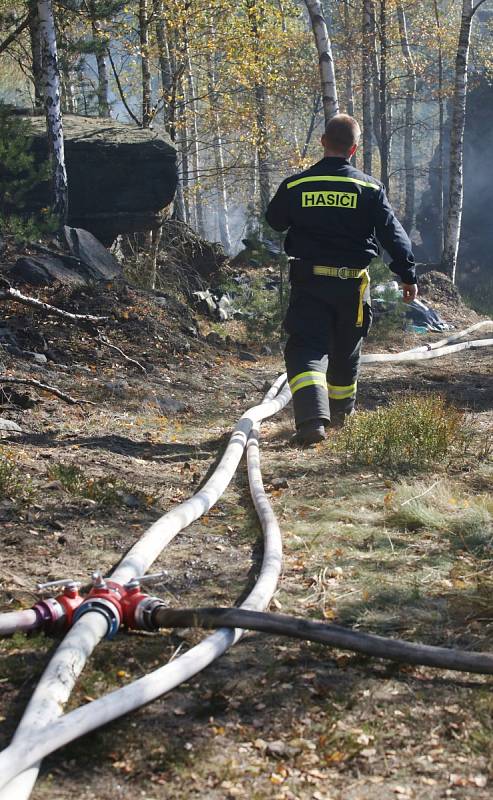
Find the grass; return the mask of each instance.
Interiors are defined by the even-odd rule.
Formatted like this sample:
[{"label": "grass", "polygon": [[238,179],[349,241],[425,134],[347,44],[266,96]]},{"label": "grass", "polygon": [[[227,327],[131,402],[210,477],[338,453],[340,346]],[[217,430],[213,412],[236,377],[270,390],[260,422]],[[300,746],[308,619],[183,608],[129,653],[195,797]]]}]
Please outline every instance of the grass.
[{"label": "grass", "polygon": [[348,420],[335,441],[336,450],[344,455],[347,464],[365,465],[384,469],[393,473],[405,471],[426,471],[454,454],[465,430],[463,415],[438,395],[414,395],[393,402],[374,411],[360,412]]},{"label": "grass", "polygon": [[472,550],[491,548],[493,537],[493,497],[486,495],[469,495],[457,485],[446,480],[439,480],[430,486],[422,481],[409,484],[399,483],[387,497],[386,501],[389,508],[388,521],[400,529],[412,531],[428,530],[448,534],[460,545]]},{"label": "grass", "polygon": [[152,504],[154,497],[146,494],[116,479],[109,477],[87,477],[81,469],[73,465],[59,463],[52,466],[48,473],[49,479],[58,481],[66,491],[71,494],[93,500],[100,506],[109,508],[124,504],[124,505],[133,504],[144,507]]},{"label": "grass", "polygon": [[4,448],[0,448],[0,499],[9,499],[27,504],[32,497],[33,493],[33,488],[30,476],[25,474],[18,465],[13,453],[9,450]]}]

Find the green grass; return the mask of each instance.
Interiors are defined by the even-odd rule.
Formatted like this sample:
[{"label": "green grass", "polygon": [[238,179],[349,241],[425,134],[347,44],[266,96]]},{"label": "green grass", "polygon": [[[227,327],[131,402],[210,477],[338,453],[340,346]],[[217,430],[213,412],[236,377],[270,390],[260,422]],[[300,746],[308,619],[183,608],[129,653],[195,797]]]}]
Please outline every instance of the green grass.
[{"label": "green grass", "polygon": [[374,411],[360,412],[348,420],[335,441],[335,449],[344,455],[347,464],[366,465],[384,469],[393,473],[405,471],[426,471],[451,456],[464,432],[463,415],[455,408],[447,404],[442,397],[435,395],[414,395],[408,398],[398,400]]},{"label": "green grass", "polygon": [[82,470],[74,465],[59,463],[52,466],[48,473],[49,479],[58,481],[66,491],[71,494],[93,500],[100,506],[109,508],[125,504],[125,495],[131,495],[137,504],[144,506],[149,505],[153,502],[154,498],[118,480],[111,477],[87,477]]},{"label": "green grass", "polygon": [[4,448],[0,448],[0,499],[9,499],[26,503],[32,498],[34,489],[30,477],[20,468],[13,454],[10,450]]}]

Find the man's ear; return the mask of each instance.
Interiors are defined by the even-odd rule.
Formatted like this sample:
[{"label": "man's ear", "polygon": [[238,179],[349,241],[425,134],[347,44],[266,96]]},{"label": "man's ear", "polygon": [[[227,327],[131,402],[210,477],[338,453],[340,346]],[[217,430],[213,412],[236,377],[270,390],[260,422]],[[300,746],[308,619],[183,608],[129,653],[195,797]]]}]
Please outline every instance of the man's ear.
[{"label": "man's ear", "polygon": [[358,145],[356,144],[354,144],[351,148],[348,155],[348,158],[350,158],[353,156],[357,149]]},{"label": "man's ear", "polygon": [[321,143],[324,148],[326,147],[326,137],[324,132],[321,137]]}]

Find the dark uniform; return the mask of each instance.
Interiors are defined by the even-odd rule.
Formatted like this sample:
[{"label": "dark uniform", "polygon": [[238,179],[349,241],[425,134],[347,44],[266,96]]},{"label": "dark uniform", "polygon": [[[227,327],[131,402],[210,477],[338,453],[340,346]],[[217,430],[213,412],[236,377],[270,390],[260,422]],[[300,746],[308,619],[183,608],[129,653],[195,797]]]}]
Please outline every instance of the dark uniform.
[{"label": "dark uniform", "polygon": [[396,218],[380,182],[356,169],[344,157],[326,157],[307,170],[284,180],[267,209],[266,218],[270,226],[277,231],[288,230],[284,247],[290,259],[291,298],[284,323],[288,336],[285,353],[288,378],[292,393],[296,425],[317,419],[336,422],[352,411],[356,396],[358,371],[362,338],[367,335],[371,322],[368,265],[379,252],[377,239],[393,259],[390,268],[407,284],[416,283],[414,258],[408,236]]}]

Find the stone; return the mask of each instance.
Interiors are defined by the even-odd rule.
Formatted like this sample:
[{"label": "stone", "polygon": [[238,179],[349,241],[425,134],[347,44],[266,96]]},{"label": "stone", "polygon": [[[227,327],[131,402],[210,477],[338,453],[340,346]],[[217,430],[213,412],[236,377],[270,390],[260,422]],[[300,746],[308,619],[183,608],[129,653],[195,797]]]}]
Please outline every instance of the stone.
[{"label": "stone", "polygon": [[[154,229],[160,226],[173,200],[178,180],[176,151],[164,129],[156,124],[150,129],[142,129],[113,120],[65,114],[63,119],[65,151],[69,191],[69,225],[90,231],[105,244],[109,244],[120,234]],[[47,158],[48,149],[44,115],[27,117],[33,133],[32,150],[41,162]],[[49,180],[34,189],[30,201],[33,210],[48,206],[50,202],[51,188]]]},{"label": "stone", "polygon": [[0,432],[9,432],[9,433],[13,432],[22,433],[21,427],[16,423],[12,421],[5,418],[0,418]]},{"label": "stone", "polygon": [[265,345],[261,347],[261,354],[267,356],[271,356],[273,353],[272,349],[269,346]]},{"label": "stone", "polygon": [[33,353],[32,355],[33,359],[36,363],[41,365],[46,364],[48,360],[46,356],[43,354],[37,353]]},{"label": "stone", "polygon": [[256,362],[258,361],[258,358],[254,355],[246,351],[239,351],[239,358],[241,361]]},{"label": "stone", "polygon": [[169,414],[178,413],[187,409],[187,405],[180,401],[170,397],[165,396],[155,397],[155,402],[159,407],[163,414]]},{"label": "stone", "polygon": [[17,283],[26,283],[33,286],[48,286],[58,282],[66,285],[83,286],[86,282],[80,274],[73,269],[73,265],[70,261],[70,266],[66,265],[65,259],[62,257],[47,255],[19,257],[9,272],[9,277]]},{"label": "stone", "polygon": [[86,286],[93,283],[102,281],[107,282],[123,276],[123,272],[116,258],[90,233],[82,229],[65,226],[64,231],[68,246],[73,256],[45,254],[33,256],[25,256],[18,259],[10,270],[9,276],[17,282],[37,286],[52,285],[56,283],[73,286]]},{"label": "stone", "polygon": [[70,251],[73,256],[81,261],[85,269],[89,274],[93,272],[94,280],[105,280],[110,281],[117,277],[123,277],[122,268],[116,258],[89,232],[83,229],[64,226],[64,233]]}]

